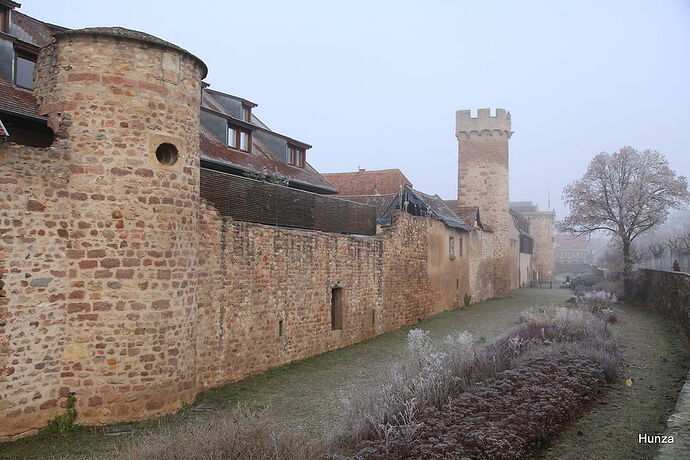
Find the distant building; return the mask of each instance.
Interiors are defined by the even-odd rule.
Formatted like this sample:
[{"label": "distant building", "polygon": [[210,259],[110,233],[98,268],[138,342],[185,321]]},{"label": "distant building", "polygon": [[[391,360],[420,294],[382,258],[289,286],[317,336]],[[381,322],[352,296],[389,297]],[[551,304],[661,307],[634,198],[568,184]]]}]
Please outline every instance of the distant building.
[{"label": "distant building", "polygon": [[348,196],[353,195],[374,195],[397,194],[403,185],[410,187],[413,186],[407,177],[398,169],[372,170],[371,172],[361,168],[355,172],[333,173],[326,173],[322,174],[327,180],[337,188],[339,194]]},{"label": "distant building", "polygon": [[586,236],[579,236],[559,234],[555,236],[555,251],[556,263],[559,269],[566,269],[570,266],[577,265],[590,265],[594,262],[593,258],[594,252],[590,244],[590,239]]}]

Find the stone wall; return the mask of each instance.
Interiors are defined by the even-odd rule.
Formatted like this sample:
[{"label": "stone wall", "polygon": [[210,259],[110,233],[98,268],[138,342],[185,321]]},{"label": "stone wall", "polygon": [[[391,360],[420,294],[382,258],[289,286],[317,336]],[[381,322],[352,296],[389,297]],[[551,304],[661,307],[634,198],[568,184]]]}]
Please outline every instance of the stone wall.
[{"label": "stone wall", "polygon": [[456,111],[456,136],[458,140],[458,206],[479,206],[483,222],[491,226],[493,233],[493,268],[491,273],[495,296],[504,297],[508,295],[511,283],[510,266],[513,261],[510,252],[509,235],[512,224],[512,218],[509,213],[509,140],[512,134],[510,114],[503,109],[496,109],[496,116],[490,116],[490,109],[478,109],[476,117],[472,117],[469,110]]},{"label": "stone wall", "polygon": [[[467,242],[463,254],[449,258],[448,237],[466,239],[466,234],[448,228],[440,222],[400,213],[396,214],[390,230],[377,236],[364,238],[338,234],[285,229],[218,218],[211,209],[201,212],[201,233],[204,237],[199,253],[199,304],[197,343],[197,371],[200,389],[241,378],[273,367],[359,342],[456,306],[469,289]],[[339,287],[344,295],[342,329],[331,328],[331,290]]]},{"label": "stone wall", "polygon": [[681,272],[645,269],[639,269],[634,283],[635,289],[634,298],[645,302],[663,315],[672,319],[683,328],[685,333],[690,337],[690,274]]},{"label": "stone wall", "polygon": [[[36,69],[36,99],[56,137],[50,148],[41,149],[0,142],[0,441],[32,434],[63,411],[68,392],[76,395],[79,423],[94,425],[149,418],[175,410],[205,388],[296,360],[355,343],[459,305],[467,292],[477,301],[502,293],[508,280],[496,275],[496,242],[503,242],[502,232],[461,232],[447,228],[442,222],[396,213],[390,230],[370,238],[286,229],[225,220],[199,197],[199,97],[204,65],[183,50],[146,35],[114,28],[57,33],[56,41],[41,51]],[[343,327],[331,328],[331,296],[334,288],[342,292]],[[163,144],[175,147],[171,150],[158,151]],[[449,253],[451,236],[456,252]]]},{"label": "stone wall", "polygon": [[[643,301],[660,313],[680,325],[687,337],[690,338],[690,273],[647,269],[641,269],[637,272],[633,285],[634,289],[633,298],[637,301]],[[673,414],[668,418],[665,434],[674,437],[675,443],[661,445],[655,458],[664,459],[688,458],[690,454],[690,374],[687,375],[685,384],[680,393]]]},{"label": "stone wall", "polygon": [[551,281],[555,272],[555,252],[553,228],[555,219],[555,213],[551,212],[534,212],[532,213],[520,213],[529,220],[529,230],[534,242],[532,258],[532,266],[534,270],[540,272],[541,281]]},{"label": "stone wall", "polygon": [[[119,36],[118,30],[78,31],[58,34],[55,42],[40,51],[36,69],[36,99],[56,137],[51,148],[36,149],[3,142],[0,189],[3,243],[5,304],[0,311],[2,331],[0,362],[6,361],[0,380],[0,438],[32,432],[62,410],[66,394],[75,391],[81,423],[97,424],[150,417],[174,410],[195,396],[194,331],[196,324],[196,273],[199,178],[199,98],[204,66],[181,50],[143,36]],[[178,160],[166,165],[157,158],[157,147],[165,142],[176,147]]]}]

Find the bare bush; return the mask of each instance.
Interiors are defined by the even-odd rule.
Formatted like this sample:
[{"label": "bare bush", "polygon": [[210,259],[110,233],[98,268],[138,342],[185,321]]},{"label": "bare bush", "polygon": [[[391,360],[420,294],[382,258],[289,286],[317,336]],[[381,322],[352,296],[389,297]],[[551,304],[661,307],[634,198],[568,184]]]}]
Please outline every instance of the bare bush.
[{"label": "bare bush", "polygon": [[136,438],[127,444],[116,453],[116,458],[122,460],[158,460],[257,459],[319,459],[327,452],[328,447],[316,444],[299,435],[279,431],[273,424],[267,410],[256,412],[239,409],[231,415],[215,416],[203,421],[195,420],[175,429],[170,429]]},{"label": "bare bush", "polygon": [[599,313],[605,309],[610,309],[618,300],[615,294],[606,291],[592,290],[593,291],[586,292],[581,295],[576,296],[575,301],[578,306],[594,313]]}]

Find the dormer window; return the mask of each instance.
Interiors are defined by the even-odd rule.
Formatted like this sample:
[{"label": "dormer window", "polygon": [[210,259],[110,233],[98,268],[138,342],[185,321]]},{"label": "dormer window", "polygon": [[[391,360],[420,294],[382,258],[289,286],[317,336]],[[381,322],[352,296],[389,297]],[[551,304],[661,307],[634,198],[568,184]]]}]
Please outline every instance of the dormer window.
[{"label": "dormer window", "polygon": [[242,104],[241,115],[241,119],[246,122],[251,122],[251,108],[250,106],[246,104]]},{"label": "dormer window", "polygon": [[228,126],[228,138],[227,145],[232,148],[247,152],[251,152],[251,131],[234,126]]},{"label": "dormer window", "polygon": [[17,87],[32,90],[34,86],[33,74],[36,60],[36,56],[22,51],[15,51],[15,63],[14,82]]},{"label": "dormer window", "polygon": [[288,164],[302,168],[306,167],[305,166],[305,149],[303,148],[292,145],[288,145]]}]

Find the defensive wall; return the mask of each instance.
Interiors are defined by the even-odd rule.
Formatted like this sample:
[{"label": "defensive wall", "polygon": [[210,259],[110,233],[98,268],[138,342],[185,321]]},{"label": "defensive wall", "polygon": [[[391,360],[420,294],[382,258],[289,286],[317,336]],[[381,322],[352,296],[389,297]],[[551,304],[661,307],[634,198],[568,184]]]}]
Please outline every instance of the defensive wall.
[{"label": "defensive wall", "polygon": [[193,400],[200,390],[299,359],[355,343],[462,304],[465,293],[477,301],[496,295],[492,279],[493,233],[454,231],[438,221],[397,212],[388,231],[368,237],[281,228],[229,220],[199,197],[199,96],[206,69],[202,62],[182,49],[145,34],[115,28],[60,32],[54,43],[41,50],[36,68],[36,99],[56,137],[51,147],[37,148],[0,141],[0,441],[31,435],[64,410],[68,394],[75,393],[78,423],[94,425],[149,418],[172,411]]}]

